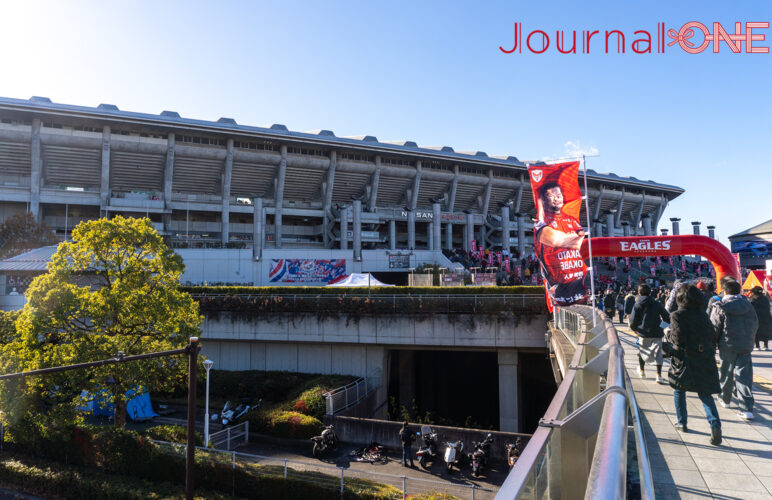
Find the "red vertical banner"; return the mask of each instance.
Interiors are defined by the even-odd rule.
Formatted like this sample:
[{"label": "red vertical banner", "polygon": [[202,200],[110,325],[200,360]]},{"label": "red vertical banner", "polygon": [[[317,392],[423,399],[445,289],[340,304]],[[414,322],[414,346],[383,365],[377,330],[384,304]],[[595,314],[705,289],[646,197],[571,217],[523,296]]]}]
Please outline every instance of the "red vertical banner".
[{"label": "red vertical banner", "polygon": [[534,227],[534,247],[548,294],[554,304],[565,305],[587,302],[590,286],[587,266],[581,255],[580,248],[585,236],[583,228],[578,219],[581,211],[582,197],[578,182],[579,162],[568,162],[548,165],[533,165],[528,168],[537,217]]},{"label": "red vertical banner", "polygon": [[474,255],[477,253],[477,244],[476,240],[471,240],[470,245],[471,250],[471,254]]},{"label": "red vertical banner", "polygon": [[511,273],[511,262],[509,258],[508,258],[504,260],[504,266],[507,273]]},{"label": "red vertical banner", "polygon": [[487,255],[487,265],[491,267],[492,267],[494,262],[493,259],[493,254],[489,252]]},{"label": "red vertical banner", "polygon": [[501,251],[497,251],[496,254],[496,259],[499,266],[503,265],[502,264],[502,255]]}]

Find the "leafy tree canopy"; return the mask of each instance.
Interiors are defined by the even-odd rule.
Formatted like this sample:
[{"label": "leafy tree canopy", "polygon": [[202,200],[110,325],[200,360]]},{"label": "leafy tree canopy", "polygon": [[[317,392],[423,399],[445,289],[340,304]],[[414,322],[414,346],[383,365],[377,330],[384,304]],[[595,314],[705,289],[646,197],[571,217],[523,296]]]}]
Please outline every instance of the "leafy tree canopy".
[{"label": "leafy tree canopy", "polygon": [[[177,288],[184,266],[181,258],[167,247],[148,219],[116,218],[84,222],[74,229],[71,242],[61,243],[52,258],[47,273],[36,278],[26,291],[27,303],[16,321],[16,338],[2,347],[3,372],[27,370],[112,358],[122,351],[126,356],[185,347],[190,336],[198,335],[201,322],[197,303]],[[181,356],[122,363],[84,370],[76,370],[53,376],[28,378],[21,384],[7,385],[0,396],[17,409],[17,416],[38,412],[41,421],[47,421],[46,413],[64,420],[75,415],[66,412],[74,404],[53,406],[63,401],[73,401],[83,388],[93,394],[108,390],[116,406],[115,425],[121,428],[125,423],[126,391],[138,386],[143,390],[170,390],[185,379],[187,360]],[[37,401],[36,409],[15,399],[19,389]]]},{"label": "leafy tree canopy", "polygon": [[53,232],[46,225],[36,222],[32,214],[26,212],[24,213],[18,213],[5,220],[0,226],[0,259],[11,257],[32,249],[55,244],[57,240]]}]

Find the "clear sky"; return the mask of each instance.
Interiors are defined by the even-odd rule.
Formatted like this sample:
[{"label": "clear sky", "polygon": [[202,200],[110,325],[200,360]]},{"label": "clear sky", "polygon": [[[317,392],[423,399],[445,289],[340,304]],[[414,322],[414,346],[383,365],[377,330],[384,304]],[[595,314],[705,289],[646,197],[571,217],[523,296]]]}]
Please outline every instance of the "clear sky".
[{"label": "clear sky", "polygon": [[[553,36],[556,30],[596,30],[648,31],[655,35],[658,21],[677,31],[687,21],[720,22],[732,33],[736,22],[772,22],[772,2],[766,1],[609,1],[409,2],[313,1],[239,2],[158,1],[110,2],[5,2],[0,5],[0,96],[9,97],[49,96],[54,102],[82,105],[117,104],[122,110],[155,113],[172,109],[185,117],[215,120],[225,115],[250,126],[282,122],[292,130],[332,129],[339,136],[371,134],[382,140],[412,140],[421,145],[443,145],[530,160],[561,157],[576,151],[597,152],[600,156],[588,159],[588,168],[680,186],[687,192],[669,205],[664,217],[682,217],[681,230],[689,233],[693,219],[717,226],[717,235],[727,244],[726,237],[772,217],[772,167],[768,155],[772,131],[772,54],[733,54],[723,45],[720,53],[687,54],[674,45],[663,54],[632,54],[629,41],[626,54],[604,54],[602,38],[593,39],[592,54],[561,55],[551,47],[545,54],[503,54],[498,46],[512,47],[514,22],[521,22],[526,31],[541,29]],[[772,47],[772,28],[756,30],[768,38],[756,45]]]}]

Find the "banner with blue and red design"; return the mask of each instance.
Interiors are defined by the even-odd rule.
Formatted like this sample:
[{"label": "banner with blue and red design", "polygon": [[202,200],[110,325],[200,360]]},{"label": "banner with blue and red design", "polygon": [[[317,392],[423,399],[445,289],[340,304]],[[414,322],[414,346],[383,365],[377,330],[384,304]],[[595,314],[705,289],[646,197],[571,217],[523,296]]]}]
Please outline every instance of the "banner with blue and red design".
[{"label": "banner with blue and red design", "polygon": [[272,259],[269,275],[269,282],[274,283],[328,283],[345,275],[346,271],[346,259]]}]

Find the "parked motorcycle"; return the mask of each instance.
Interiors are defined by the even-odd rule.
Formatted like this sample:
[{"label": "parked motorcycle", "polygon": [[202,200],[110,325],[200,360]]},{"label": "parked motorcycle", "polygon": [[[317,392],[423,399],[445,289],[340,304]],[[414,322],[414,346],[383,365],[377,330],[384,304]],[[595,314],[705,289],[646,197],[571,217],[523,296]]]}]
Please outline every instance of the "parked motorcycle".
[{"label": "parked motorcycle", "polygon": [[330,449],[331,449],[337,446],[338,439],[332,425],[325,426],[320,436],[311,437],[313,444],[313,455],[315,458],[319,458]]},{"label": "parked motorcycle", "polygon": [[491,444],[493,440],[492,435],[489,433],[486,437],[486,439],[480,442],[473,442],[473,447],[474,451],[470,454],[469,458],[472,465],[473,476],[477,477],[481,474],[483,467],[487,465]]},{"label": "parked motorcycle", "polygon": [[423,440],[423,444],[416,453],[417,460],[422,467],[426,467],[426,462],[435,460],[437,456],[437,433],[433,432],[431,428],[427,425],[423,425],[421,428],[421,435]]},{"label": "parked motorcycle", "polygon": [[515,443],[510,443],[505,446],[508,466],[510,470],[513,468],[520,455],[523,445],[521,438],[517,438]]},{"label": "parked motorcycle", "polygon": [[463,452],[464,446],[463,442],[459,440],[459,441],[446,443],[446,449],[444,454],[444,458],[448,472],[452,472],[453,465],[456,465],[460,469],[463,460],[465,456]]},{"label": "parked motorcycle", "polygon": [[240,404],[234,408],[231,405],[230,401],[227,400],[222,410],[219,414],[216,413],[211,416],[212,421],[216,422],[219,418],[223,427],[236,424],[237,422],[251,410],[259,406],[261,400],[258,400],[257,404],[252,405],[251,400],[247,398],[243,398]]}]

